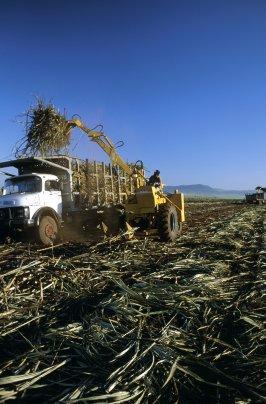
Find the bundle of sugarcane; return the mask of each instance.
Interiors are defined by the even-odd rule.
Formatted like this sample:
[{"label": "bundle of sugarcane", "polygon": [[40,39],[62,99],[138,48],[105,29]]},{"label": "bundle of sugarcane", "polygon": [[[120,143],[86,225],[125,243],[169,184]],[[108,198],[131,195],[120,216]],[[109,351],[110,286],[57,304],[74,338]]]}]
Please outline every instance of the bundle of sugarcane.
[{"label": "bundle of sugarcane", "polygon": [[16,157],[31,155],[35,156],[38,155],[50,155],[56,153],[58,153],[63,150],[65,151],[69,145],[71,132],[70,127],[67,122],[66,116],[61,114],[51,103],[46,104],[42,99],[38,99],[36,105],[29,108],[25,115],[26,118],[25,123],[25,135],[16,148],[15,153]]}]

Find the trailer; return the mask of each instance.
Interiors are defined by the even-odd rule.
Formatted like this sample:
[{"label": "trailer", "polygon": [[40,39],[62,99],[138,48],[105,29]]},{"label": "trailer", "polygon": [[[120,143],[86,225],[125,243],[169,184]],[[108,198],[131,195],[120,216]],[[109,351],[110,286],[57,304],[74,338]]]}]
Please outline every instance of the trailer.
[{"label": "trailer", "polygon": [[247,194],[245,195],[245,199],[246,203],[251,204],[259,204],[261,205],[265,203],[266,199],[266,187],[257,186],[256,189],[255,187],[256,192],[252,194]]}]

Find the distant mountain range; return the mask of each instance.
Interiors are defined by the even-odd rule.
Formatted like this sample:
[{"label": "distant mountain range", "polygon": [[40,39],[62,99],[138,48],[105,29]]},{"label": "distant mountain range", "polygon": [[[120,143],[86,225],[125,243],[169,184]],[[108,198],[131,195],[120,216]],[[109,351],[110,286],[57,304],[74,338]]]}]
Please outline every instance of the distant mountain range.
[{"label": "distant mountain range", "polygon": [[213,188],[207,185],[197,184],[193,185],[185,185],[169,186],[165,186],[165,191],[170,193],[177,189],[183,193],[188,196],[198,196],[209,197],[230,198],[243,198],[246,194],[256,192],[253,190],[226,190],[217,188]]}]

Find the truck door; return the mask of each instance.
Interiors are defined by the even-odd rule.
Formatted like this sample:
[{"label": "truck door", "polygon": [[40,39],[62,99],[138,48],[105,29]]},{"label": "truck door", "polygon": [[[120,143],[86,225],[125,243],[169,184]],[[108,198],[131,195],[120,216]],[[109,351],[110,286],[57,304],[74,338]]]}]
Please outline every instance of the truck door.
[{"label": "truck door", "polygon": [[62,197],[61,193],[60,184],[58,180],[47,180],[45,181],[44,200],[45,206],[50,207],[56,211],[61,218],[62,216]]}]

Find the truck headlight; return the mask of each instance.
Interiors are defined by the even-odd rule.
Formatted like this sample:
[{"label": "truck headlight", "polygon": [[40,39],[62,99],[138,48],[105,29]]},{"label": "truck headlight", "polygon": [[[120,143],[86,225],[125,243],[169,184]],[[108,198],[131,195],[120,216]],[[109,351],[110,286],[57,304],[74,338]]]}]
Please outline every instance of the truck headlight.
[{"label": "truck headlight", "polygon": [[24,207],[24,218],[29,219],[30,215],[30,211],[29,207]]},{"label": "truck headlight", "polygon": [[19,207],[16,211],[15,216],[16,214],[16,218],[23,218],[28,219],[30,214],[29,207]]}]

